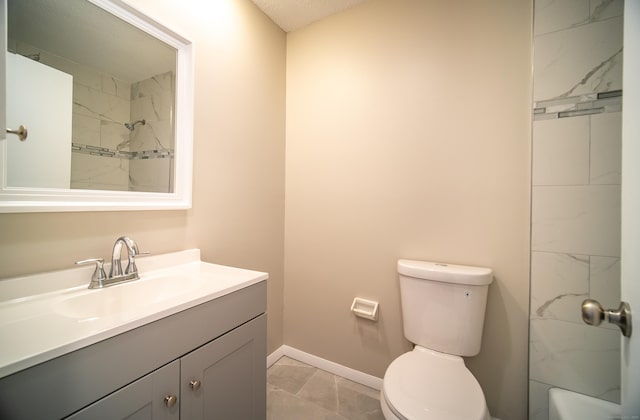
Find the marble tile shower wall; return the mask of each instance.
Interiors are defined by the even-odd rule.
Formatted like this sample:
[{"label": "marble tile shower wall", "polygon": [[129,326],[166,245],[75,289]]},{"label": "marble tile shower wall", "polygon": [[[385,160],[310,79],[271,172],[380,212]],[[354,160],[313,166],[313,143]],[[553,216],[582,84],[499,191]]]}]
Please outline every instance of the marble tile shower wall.
[{"label": "marble tile shower wall", "polygon": [[[73,132],[75,152],[72,161],[72,188],[78,188],[162,192],[172,192],[171,182],[173,169],[173,126],[172,121],[175,85],[174,72],[166,72],[141,81],[130,84],[103,76],[102,90],[98,90],[97,86],[86,88],[74,85],[74,121]],[[137,124],[131,131],[124,126],[125,122],[132,123],[143,119],[145,124]],[[120,92],[127,98],[123,101],[112,97]],[[96,121],[100,127],[99,131],[88,130]],[[109,82],[124,89],[111,89]],[[90,146],[99,146],[100,150],[95,150]]]},{"label": "marble tile shower wall", "polygon": [[[9,48],[17,53],[34,58],[42,63],[72,75],[74,80],[73,92],[72,136],[73,148],[71,167],[71,188],[82,189],[164,192],[172,191],[173,155],[173,128],[172,121],[175,86],[175,77],[171,71],[142,81],[130,83],[94,69],[71,61],[20,41],[9,40]],[[145,126],[138,125],[132,133],[123,124],[145,119]]]},{"label": "marble tile shower wall", "polygon": [[[173,135],[174,129],[172,117],[174,115],[175,77],[173,72],[168,72],[131,84],[131,120],[136,121],[144,119],[146,123],[138,126],[131,134],[130,152],[141,154],[142,158],[130,160],[130,178],[129,189],[133,191],[164,192],[169,192],[173,190],[172,181],[174,159],[170,159],[173,155],[174,146]],[[152,150],[154,159],[145,159],[143,156]]]},{"label": "marble tile shower wall", "polygon": [[72,128],[72,138],[74,151],[71,162],[71,188],[79,189],[128,190],[129,180],[130,161],[126,156],[116,153],[128,151],[129,130],[124,126],[124,122],[130,122],[130,84],[111,76],[72,62],[68,72],[74,76]]},{"label": "marble tile shower wall", "polygon": [[580,304],[587,297],[595,298],[607,307],[617,307],[620,301],[620,193],[623,0],[536,0],[534,32],[534,114],[533,129],[530,347],[530,383],[529,416],[531,420],[548,420],[548,388],[559,387],[617,402],[620,398],[620,332],[613,326],[589,327],[581,321]]}]

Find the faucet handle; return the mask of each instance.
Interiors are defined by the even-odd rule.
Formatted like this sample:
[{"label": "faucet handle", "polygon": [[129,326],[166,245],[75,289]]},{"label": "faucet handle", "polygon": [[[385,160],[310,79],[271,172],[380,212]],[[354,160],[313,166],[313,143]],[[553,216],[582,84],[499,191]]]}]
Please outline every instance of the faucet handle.
[{"label": "faucet handle", "polygon": [[150,252],[147,251],[143,252],[137,251],[137,247],[133,248],[133,252],[129,255],[129,258],[127,266],[124,272],[125,275],[136,274],[138,270],[137,267],[135,260],[135,257],[150,255]]},{"label": "faucet handle", "polygon": [[107,277],[103,267],[104,260],[101,258],[93,258],[91,259],[82,260],[74,262],[77,265],[84,265],[88,264],[95,263],[96,267],[92,275],[91,282],[88,288],[93,288],[102,287],[103,281],[107,279]]}]

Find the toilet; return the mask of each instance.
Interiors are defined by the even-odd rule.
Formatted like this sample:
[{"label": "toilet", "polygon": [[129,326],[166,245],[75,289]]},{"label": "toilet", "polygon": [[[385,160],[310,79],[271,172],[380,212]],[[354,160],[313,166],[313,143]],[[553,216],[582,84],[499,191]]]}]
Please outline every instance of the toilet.
[{"label": "toilet", "polygon": [[475,356],[480,350],[488,288],[493,279],[492,269],[410,260],[398,260],[398,267],[402,307],[404,336],[415,345],[413,350],[401,355],[390,364],[385,373],[380,398],[383,414],[387,420],[491,420],[482,389],[473,375],[466,367],[462,356]]}]

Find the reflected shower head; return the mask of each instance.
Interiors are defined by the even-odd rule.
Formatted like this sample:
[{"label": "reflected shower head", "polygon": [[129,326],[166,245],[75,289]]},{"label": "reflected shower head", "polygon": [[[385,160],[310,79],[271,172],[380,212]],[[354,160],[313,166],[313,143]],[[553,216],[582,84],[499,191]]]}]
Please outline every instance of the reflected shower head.
[{"label": "reflected shower head", "polygon": [[132,132],[135,128],[135,126],[139,124],[144,125],[146,124],[146,121],[144,119],[128,123],[124,123],[124,125],[128,130]]}]

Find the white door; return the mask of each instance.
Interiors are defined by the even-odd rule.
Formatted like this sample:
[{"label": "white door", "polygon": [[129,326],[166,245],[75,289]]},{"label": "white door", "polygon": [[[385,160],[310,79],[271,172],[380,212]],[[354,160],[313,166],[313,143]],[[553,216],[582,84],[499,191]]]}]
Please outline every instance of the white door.
[{"label": "white door", "polygon": [[72,101],[73,79],[71,75],[20,55],[6,52],[6,122],[8,127],[15,129],[22,124],[28,129],[27,141],[20,142],[16,136],[9,136],[6,143],[6,178],[8,187],[70,188],[72,127]]},{"label": "white door", "polygon": [[640,41],[640,0],[625,1],[624,20],[623,114],[622,179],[621,280],[621,298],[630,304],[632,316],[632,334],[630,338],[622,338],[622,393],[623,419],[640,419]]}]

